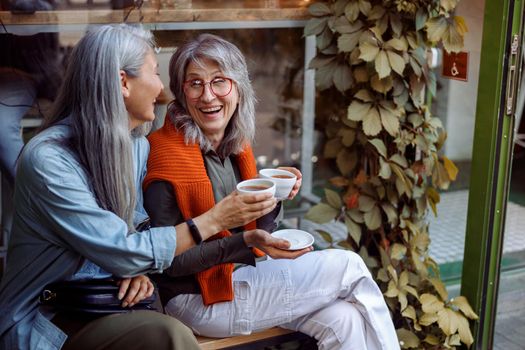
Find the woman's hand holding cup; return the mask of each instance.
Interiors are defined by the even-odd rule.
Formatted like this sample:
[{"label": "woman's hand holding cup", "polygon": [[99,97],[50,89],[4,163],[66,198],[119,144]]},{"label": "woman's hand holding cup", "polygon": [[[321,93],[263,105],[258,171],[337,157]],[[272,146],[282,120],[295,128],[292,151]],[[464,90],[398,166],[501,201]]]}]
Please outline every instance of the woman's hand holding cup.
[{"label": "woman's hand holding cup", "polygon": [[277,199],[281,200],[286,199],[292,199],[296,196],[300,189],[302,181],[302,176],[301,172],[297,169],[293,167],[280,167],[275,169],[271,168],[263,169],[259,171],[261,178],[267,179],[271,179],[276,185],[276,191],[275,195]]},{"label": "woman's hand holding cup", "polygon": [[241,193],[236,190],[218,202],[212,209],[215,222],[220,223],[220,225],[222,230],[235,228],[246,224],[257,219],[262,216],[267,214],[273,210],[278,203],[271,192],[265,192]]}]

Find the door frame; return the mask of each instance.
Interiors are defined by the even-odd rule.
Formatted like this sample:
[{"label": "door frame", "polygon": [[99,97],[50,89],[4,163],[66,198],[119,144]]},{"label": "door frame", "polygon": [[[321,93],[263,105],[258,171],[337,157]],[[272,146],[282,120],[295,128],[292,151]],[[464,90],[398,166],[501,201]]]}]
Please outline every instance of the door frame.
[{"label": "door frame", "polygon": [[[519,44],[522,40],[523,0],[485,0],[481,56],[470,185],[461,289],[461,294],[467,297],[480,319],[473,323],[474,349],[492,349],[495,323],[498,290],[504,233],[505,214],[509,188],[513,143],[514,111],[507,111],[506,106],[507,93],[514,90],[516,84],[506,84],[507,80],[511,75],[508,68],[513,64],[513,58],[510,54],[513,34],[520,34]],[[514,78],[516,81],[519,74],[518,69]]]}]

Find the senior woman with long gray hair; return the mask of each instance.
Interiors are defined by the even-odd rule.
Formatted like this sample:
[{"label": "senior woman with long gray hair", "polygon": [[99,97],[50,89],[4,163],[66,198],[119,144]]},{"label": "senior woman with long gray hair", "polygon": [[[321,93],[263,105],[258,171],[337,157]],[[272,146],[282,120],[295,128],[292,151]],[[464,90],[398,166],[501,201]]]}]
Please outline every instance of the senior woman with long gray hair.
[{"label": "senior woman with long gray hair", "polygon": [[[186,222],[197,245],[175,258],[171,267],[157,281],[166,312],[182,321],[198,334],[213,337],[224,337],[254,332],[275,326],[301,331],[317,339],[319,349],[399,349],[397,337],[383,296],[360,257],[353,252],[334,250],[311,252],[309,248],[298,251],[287,251],[287,245],[276,242],[268,246],[275,238],[264,230],[246,231],[255,226],[255,222],[247,223],[243,227],[225,222],[229,230],[220,231],[208,241],[200,237],[201,225],[191,219],[223,202],[223,198],[233,198],[231,210],[238,210],[244,206],[247,213],[255,203],[245,203],[235,189],[237,182],[256,176],[255,161],[251,147],[255,125],[254,94],[243,55],[235,45],[217,36],[203,34],[179,47],[170,60],[170,88],[176,99],[169,105],[164,127],[149,136],[151,150],[145,182],[145,205],[154,226],[173,225]],[[289,198],[294,198],[300,187],[300,171],[288,167],[299,179]],[[264,259],[264,252],[271,258]]]},{"label": "senior woman with long gray hair", "polygon": [[[153,285],[145,274],[160,272],[169,267],[175,256],[195,245],[185,224],[153,228],[138,232],[134,226],[148,218],[143,208],[141,185],[146,169],[149,144],[143,135],[154,118],[154,104],[163,87],[159,78],[151,33],[138,27],[119,25],[100,27],[88,32],[74,48],[51,118],[45,121],[42,129],[25,147],[19,159],[14,198],[15,215],[8,251],[7,268],[0,285],[0,349],[200,349],[190,329],[173,318],[153,311],[139,311],[102,317],[77,314],[39,304],[39,295],[50,282],[100,279],[111,277],[119,281],[119,295],[123,307],[132,306],[153,293]],[[234,221],[229,206],[220,204],[193,219],[205,239],[223,228],[222,218]],[[271,204],[255,212],[253,217],[268,213],[272,208]]]}]

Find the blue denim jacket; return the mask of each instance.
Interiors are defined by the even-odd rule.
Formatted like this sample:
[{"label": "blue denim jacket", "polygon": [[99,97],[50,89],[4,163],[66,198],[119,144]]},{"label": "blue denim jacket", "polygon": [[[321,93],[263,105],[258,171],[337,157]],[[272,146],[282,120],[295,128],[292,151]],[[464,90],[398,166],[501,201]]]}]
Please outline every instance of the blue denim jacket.
[{"label": "blue denim jacket", "polygon": [[[67,336],[50,321],[52,315],[39,305],[38,298],[44,286],[52,281],[92,277],[104,277],[109,274],[122,277],[129,277],[145,273],[160,272],[170,266],[176,247],[176,236],[174,227],[160,227],[129,235],[126,223],[113,213],[100,208],[90,187],[88,177],[74,156],[56,141],[69,136],[70,128],[66,123],[48,129],[35,137],[26,145],[19,160],[14,196],[15,214],[7,258],[7,269],[0,285],[0,349],[60,349]],[[145,173],[149,144],[144,137],[134,139],[135,176],[138,199],[135,218],[137,223],[146,218],[142,203],[141,183]]]}]

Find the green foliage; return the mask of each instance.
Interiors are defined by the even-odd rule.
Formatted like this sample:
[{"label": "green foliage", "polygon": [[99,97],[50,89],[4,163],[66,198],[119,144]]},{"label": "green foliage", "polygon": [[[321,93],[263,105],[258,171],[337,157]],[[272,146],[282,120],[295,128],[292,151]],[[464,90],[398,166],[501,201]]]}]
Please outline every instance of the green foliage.
[{"label": "green foliage", "polygon": [[425,97],[436,93],[436,79],[427,62],[428,48],[441,43],[447,51],[459,51],[463,45],[463,36],[467,29],[463,18],[451,15],[458,0],[334,0],[316,2],[309,8],[312,18],[305,27],[304,35],[316,35],[318,54],[309,64],[316,72],[316,82],[321,98],[332,98],[332,92],[339,91],[337,102],[324,109],[319,117],[326,119],[321,124],[327,137],[324,150],[325,158],[334,160],[340,175],[331,179],[332,189],[326,189],[324,201],[311,209],[307,215],[309,219],[321,223],[337,220],[344,222],[349,236],[344,242],[334,242],[329,232],[319,232],[330,245],[357,251],[375,275],[392,313],[402,348],[435,349],[454,349],[462,343],[470,346],[473,342],[468,320],[478,318],[464,297],[448,300],[448,294],[440,278],[438,264],[427,254],[430,241],[426,216],[431,209],[435,215],[439,196],[438,190],[447,188],[457,175],[457,169],[452,161],[437,154],[447,137],[439,119],[431,115]]}]

